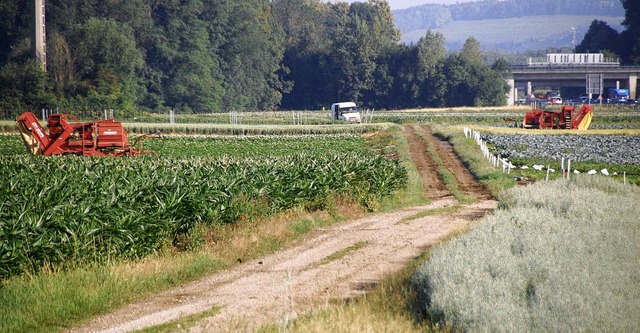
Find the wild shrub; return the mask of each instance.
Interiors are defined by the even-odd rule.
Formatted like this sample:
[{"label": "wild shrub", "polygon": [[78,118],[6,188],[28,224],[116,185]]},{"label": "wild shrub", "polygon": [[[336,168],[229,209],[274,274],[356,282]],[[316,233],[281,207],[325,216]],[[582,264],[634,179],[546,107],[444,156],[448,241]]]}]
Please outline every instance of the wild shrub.
[{"label": "wild shrub", "polygon": [[568,181],[558,181],[511,189],[503,196],[498,210],[468,232],[434,250],[430,259],[417,270],[412,278],[426,317],[452,326],[473,331],[582,331],[587,330],[632,331],[638,329],[640,310],[640,239],[638,213],[640,209],[640,189],[636,186],[624,185],[606,178],[581,176]]}]

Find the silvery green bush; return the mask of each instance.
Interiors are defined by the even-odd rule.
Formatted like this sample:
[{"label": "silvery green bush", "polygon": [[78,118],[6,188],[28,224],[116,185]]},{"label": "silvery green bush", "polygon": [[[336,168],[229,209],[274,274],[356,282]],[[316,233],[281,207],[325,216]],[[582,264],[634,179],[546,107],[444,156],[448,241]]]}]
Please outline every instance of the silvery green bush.
[{"label": "silvery green bush", "polygon": [[498,209],[468,232],[434,250],[430,260],[419,267],[412,278],[425,313],[434,320],[472,331],[512,332],[517,331],[635,331],[640,325],[640,220],[640,187],[621,184],[603,177],[583,177],[567,181],[561,180],[512,189],[503,195]]}]

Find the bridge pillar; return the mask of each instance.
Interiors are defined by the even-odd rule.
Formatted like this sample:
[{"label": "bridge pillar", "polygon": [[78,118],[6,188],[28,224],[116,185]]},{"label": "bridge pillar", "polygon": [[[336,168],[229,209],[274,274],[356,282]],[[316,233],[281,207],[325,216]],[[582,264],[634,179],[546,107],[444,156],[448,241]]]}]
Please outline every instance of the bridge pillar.
[{"label": "bridge pillar", "polygon": [[511,106],[515,104],[514,103],[517,97],[517,91],[515,87],[515,82],[514,78],[510,78],[506,80],[508,85],[509,85],[509,91],[507,95],[507,106]]},{"label": "bridge pillar", "polygon": [[532,94],[532,84],[529,80],[527,83],[526,94],[527,92],[527,97],[531,96]]},{"label": "bridge pillar", "polygon": [[637,95],[636,90],[637,92],[637,82],[638,76],[636,75],[630,75],[629,78],[629,98],[632,99],[636,99]]}]

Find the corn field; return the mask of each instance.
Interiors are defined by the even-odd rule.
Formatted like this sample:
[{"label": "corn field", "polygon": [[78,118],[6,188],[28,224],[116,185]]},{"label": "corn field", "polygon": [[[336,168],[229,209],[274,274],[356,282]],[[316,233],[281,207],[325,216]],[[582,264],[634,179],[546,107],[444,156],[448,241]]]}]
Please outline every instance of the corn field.
[{"label": "corn field", "polygon": [[178,245],[195,226],[231,223],[254,214],[268,215],[298,206],[321,210],[331,195],[343,195],[357,198],[366,207],[404,185],[407,179],[406,170],[396,161],[388,160],[364,148],[362,139],[354,136],[270,137],[248,139],[238,138],[165,138],[150,142],[158,154],[131,158],[37,157],[18,152],[22,145],[18,136],[0,136],[0,234],[0,279],[27,272],[34,272],[49,264],[55,267],[90,262],[101,262],[121,258],[140,258],[156,251],[168,244]]}]

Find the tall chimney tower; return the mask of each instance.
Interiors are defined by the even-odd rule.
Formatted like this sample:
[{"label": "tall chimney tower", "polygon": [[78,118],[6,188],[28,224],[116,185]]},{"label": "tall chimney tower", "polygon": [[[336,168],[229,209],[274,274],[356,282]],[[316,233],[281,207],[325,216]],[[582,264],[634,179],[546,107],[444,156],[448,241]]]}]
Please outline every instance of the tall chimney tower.
[{"label": "tall chimney tower", "polygon": [[33,13],[32,22],[32,57],[38,61],[41,65],[42,70],[46,72],[46,41],[45,18],[44,0],[32,0],[33,4],[32,13]]}]

